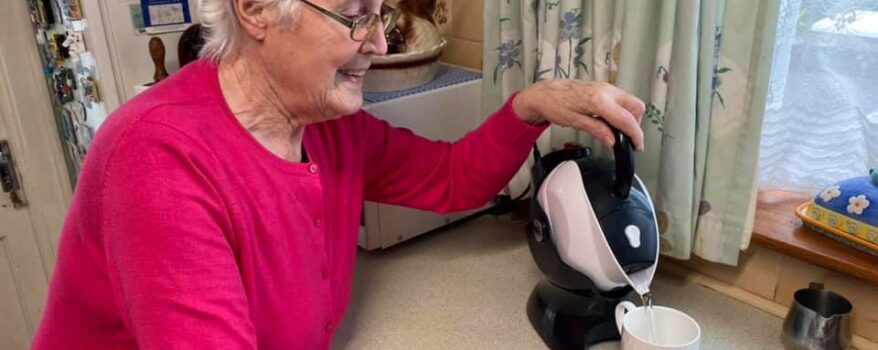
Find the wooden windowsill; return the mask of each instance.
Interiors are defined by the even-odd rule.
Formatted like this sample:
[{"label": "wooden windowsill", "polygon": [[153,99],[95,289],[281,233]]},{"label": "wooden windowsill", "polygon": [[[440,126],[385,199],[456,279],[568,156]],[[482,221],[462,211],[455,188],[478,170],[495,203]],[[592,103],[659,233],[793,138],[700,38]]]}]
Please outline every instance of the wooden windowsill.
[{"label": "wooden windowsill", "polygon": [[752,241],[765,247],[839,273],[851,276],[878,285],[878,257],[866,253],[852,248],[815,232],[803,226],[801,221],[794,213],[795,207],[811,199],[797,193],[778,191],[764,191],[759,193],[757,201],[757,208],[753,232]]}]

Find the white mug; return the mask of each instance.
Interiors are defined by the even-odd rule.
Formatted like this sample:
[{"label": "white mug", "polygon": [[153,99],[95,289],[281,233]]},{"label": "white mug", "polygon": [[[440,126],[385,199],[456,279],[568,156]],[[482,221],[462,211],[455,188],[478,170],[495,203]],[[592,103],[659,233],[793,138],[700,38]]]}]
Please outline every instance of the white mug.
[{"label": "white mug", "polygon": [[616,306],[615,315],[616,323],[621,335],[621,349],[626,350],[699,350],[701,331],[700,326],[693,318],[678,310],[660,306],[652,306],[655,328],[651,329],[648,320],[648,314],[646,309],[624,300]]}]

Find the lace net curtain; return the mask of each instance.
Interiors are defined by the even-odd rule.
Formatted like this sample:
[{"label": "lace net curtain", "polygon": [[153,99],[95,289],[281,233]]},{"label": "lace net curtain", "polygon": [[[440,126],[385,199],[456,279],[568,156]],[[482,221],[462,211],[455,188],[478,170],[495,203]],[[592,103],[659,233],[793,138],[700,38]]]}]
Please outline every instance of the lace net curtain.
[{"label": "lace net curtain", "polygon": [[878,0],[782,0],[763,128],[760,157],[760,188],[765,189],[784,189],[812,193],[833,183],[847,178],[866,175],[870,167],[878,166]]}]

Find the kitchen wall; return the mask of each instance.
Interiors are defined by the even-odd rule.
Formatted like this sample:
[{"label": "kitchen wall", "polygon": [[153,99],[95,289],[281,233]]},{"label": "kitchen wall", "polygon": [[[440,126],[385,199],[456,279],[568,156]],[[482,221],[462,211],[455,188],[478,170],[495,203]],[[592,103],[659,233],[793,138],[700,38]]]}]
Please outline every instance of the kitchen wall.
[{"label": "kitchen wall", "polygon": [[442,61],[478,70],[482,68],[483,15],[484,11],[483,0],[437,0],[437,8],[434,16],[437,20],[440,31],[448,42],[443,52]]},{"label": "kitchen wall", "polygon": [[[129,8],[133,4],[139,4],[139,0],[82,0],[90,26],[99,25],[95,21],[102,21],[101,35],[105,36],[105,46],[96,50],[106,50],[113,69],[114,83],[120,102],[124,102],[134,95],[134,86],[141,84],[151,82],[154,72],[154,65],[149,53],[148,44],[151,37],[155,36],[161,38],[166,48],[165,65],[168,73],[172,74],[180,68],[177,56],[177,45],[182,32],[176,32],[156,35],[136,34]],[[193,23],[198,22],[198,0],[188,0]]]},{"label": "kitchen wall", "polygon": [[[103,25],[110,57],[115,71],[116,80],[115,85],[121,102],[133,96],[134,86],[151,80],[154,68],[148,52],[149,35],[135,35],[129,9],[129,4],[137,4],[138,0],[84,0],[86,7],[99,8],[103,15]],[[483,0],[437,0],[437,8],[436,15],[440,31],[448,42],[444,50],[442,61],[478,70],[482,68]],[[176,48],[181,32],[157,35],[164,41],[167,51],[165,64],[169,73],[175,72],[179,66],[176,53]],[[191,12],[194,18],[197,13],[198,0],[189,0]]]},{"label": "kitchen wall", "polygon": [[752,293],[786,308],[792,303],[793,293],[800,288],[807,288],[810,282],[819,282],[824,284],[825,288],[836,292],[846,297],[853,305],[853,333],[878,343],[878,285],[870,283],[843,275],[754,244],[741,256],[739,266],[733,267],[713,263],[697,258],[687,261],[665,259],[664,261],[680,264],[690,269],[721,281],[729,285]]}]

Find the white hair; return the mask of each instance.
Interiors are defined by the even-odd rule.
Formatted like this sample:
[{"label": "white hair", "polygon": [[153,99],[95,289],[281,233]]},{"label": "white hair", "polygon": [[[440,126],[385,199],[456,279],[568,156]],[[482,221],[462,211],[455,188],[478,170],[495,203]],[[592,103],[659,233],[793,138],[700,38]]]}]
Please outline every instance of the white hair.
[{"label": "white hair", "polygon": [[[234,0],[201,0],[199,8],[201,21],[205,34],[205,42],[199,54],[200,57],[217,62],[222,59],[227,57],[238,50],[241,44],[242,32],[235,11]],[[276,8],[280,14],[279,23],[289,24],[296,19],[300,2],[299,0],[253,0],[254,5],[264,8]]]}]

